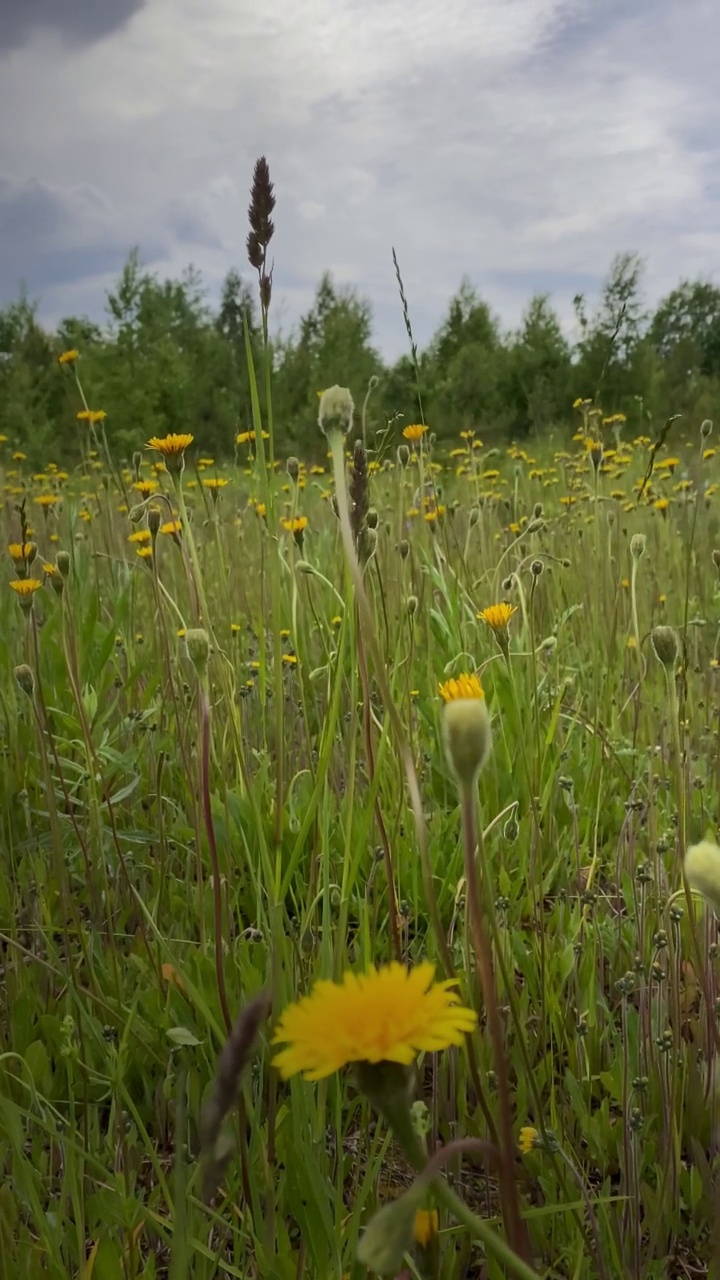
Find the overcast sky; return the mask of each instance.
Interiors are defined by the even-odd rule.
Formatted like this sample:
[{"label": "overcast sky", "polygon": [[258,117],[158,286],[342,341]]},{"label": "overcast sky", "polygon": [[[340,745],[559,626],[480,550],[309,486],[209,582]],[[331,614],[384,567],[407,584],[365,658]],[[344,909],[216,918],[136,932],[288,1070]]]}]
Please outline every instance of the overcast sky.
[{"label": "overcast sky", "polygon": [[426,341],[465,272],[508,325],[516,323],[530,294],[547,290],[568,323],[575,292],[594,293],[616,251],[639,250],[647,261],[647,295],[654,300],[684,276],[720,278],[719,3],[710,0],[253,0],[0,0],[0,305],[15,297],[22,279],[49,322],[72,312],[103,319],[104,296],[133,244],[139,244],[144,262],[161,274],[177,274],[191,262],[200,268],[213,297],[231,264],[245,269],[246,207],[254,159],[266,153],[277,192],[274,309],[286,330],[309,304],[323,268],[360,288],[373,303],[378,344],[389,357],[405,349],[405,337],[392,269],[391,246],[397,247],[418,340]]}]

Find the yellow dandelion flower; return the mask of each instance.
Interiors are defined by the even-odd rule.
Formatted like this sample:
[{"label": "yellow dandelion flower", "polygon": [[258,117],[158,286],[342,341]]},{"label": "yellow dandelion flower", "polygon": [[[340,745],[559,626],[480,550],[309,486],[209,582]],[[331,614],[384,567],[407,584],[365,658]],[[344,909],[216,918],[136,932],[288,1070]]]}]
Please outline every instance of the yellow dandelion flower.
[{"label": "yellow dandelion flower", "polygon": [[407,441],[414,443],[421,441],[423,437],[427,432],[428,428],[422,424],[410,424],[403,429],[402,434]]},{"label": "yellow dandelion flower", "polygon": [[24,452],[20,451],[16,451],[11,455],[13,461],[18,462],[22,462],[26,460],[27,456]]},{"label": "yellow dandelion flower", "polygon": [[165,535],[179,536],[182,530],[182,522],[178,519],[172,519],[174,520],[167,521],[160,525],[159,532]]},{"label": "yellow dandelion flower", "polygon": [[37,550],[36,544],[30,542],[21,544],[12,543],[8,545],[8,553],[16,567],[23,566],[33,557]]},{"label": "yellow dandelion flower", "polygon": [[285,530],[294,534],[302,533],[306,528],[308,524],[308,520],[306,516],[301,516],[290,519],[284,517],[281,521],[282,526]]},{"label": "yellow dandelion flower", "polygon": [[59,495],[47,494],[43,494],[35,497],[34,500],[35,504],[47,509],[52,507],[60,501]]},{"label": "yellow dandelion flower", "polygon": [[258,516],[265,519],[266,513],[266,508],[265,503],[257,502],[255,505],[255,509]]},{"label": "yellow dandelion flower", "polygon": [[79,422],[90,422],[92,419],[92,411],[88,409],[84,409],[76,412],[76,420]]},{"label": "yellow dandelion flower", "polygon": [[341,982],[319,981],[310,994],[284,1010],[273,1040],[275,1044],[286,1044],[274,1061],[284,1079],[301,1072],[308,1080],[320,1080],[351,1063],[393,1062],[410,1066],[420,1052],[431,1052],[462,1043],[465,1035],[476,1027],[476,1013],[459,1004],[453,981],[434,982],[434,965],[425,962],[410,970],[396,962],[358,975],[347,971]]},{"label": "yellow dandelion flower", "polygon": [[131,543],[143,544],[149,542],[151,538],[151,533],[149,529],[141,529],[135,531],[129,535],[128,540]]},{"label": "yellow dandelion flower", "polygon": [[289,666],[293,666],[297,665],[298,660],[296,655],[287,653],[282,655],[282,663]]},{"label": "yellow dandelion flower", "polygon": [[524,1155],[528,1154],[539,1145],[540,1136],[538,1130],[531,1126],[525,1126],[520,1129],[518,1143],[520,1153]]},{"label": "yellow dandelion flower", "polygon": [[10,588],[16,593],[19,603],[24,610],[28,610],[32,607],[33,599],[35,592],[40,589],[42,584],[39,580],[30,578],[26,578],[15,580],[10,582]]},{"label": "yellow dandelion flower", "polygon": [[463,673],[456,678],[452,678],[439,684],[438,691],[441,698],[446,703],[462,699],[484,699],[484,693],[480,679],[476,674]]},{"label": "yellow dandelion flower", "polygon": [[216,492],[230,484],[228,478],[206,478],[208,479],[203,479],[202,484],[206,489]]},{"label": "yellow dandelion flower", "polygon": [[669,500],[665,497],[660,497],[654,501],[653,505],[654,509],[660,511],[664,517],[665,516],[669,506]]},{"label": "yellow dandelion flower", "polygon": [[146,448],[160,453],[164,459],[174,460],[181,459],[185,451],[193,442],[194,436],[188,433],[171,433],[163,437],[152,437],[147,443]]},{"label": "yellow dandelion flower", "polygon": [[58,357],[59,364],[64,365],[72,365],[79,357],[79,350],[72,348],[74,349],[69,349],[61,353]]},{"label": "yellow dandelion flower", "polygon": [[498,604],[489,606],[477,614],[478,619],[485,621],[495,633],[502,632],[507,630],[510,620],[518,607],[505,603]]},{"label": "yellow dandelion flower", "polygon": [[89,420],[92,424],[96,424],[104,422],[107,416],[106,410],[91,410]]},{"label": "yellow dandelion flower", "polygon": [[144,545],[137,548],[136,553],[141,559],[148,560],[152,558],[153,554],[152,546]]},{"label": "yellow dandelion flower", "polygon": [[143,498],[147,498],[159,490],[159,481],[151,479],[136,481],[133,487],[140,495]]}]

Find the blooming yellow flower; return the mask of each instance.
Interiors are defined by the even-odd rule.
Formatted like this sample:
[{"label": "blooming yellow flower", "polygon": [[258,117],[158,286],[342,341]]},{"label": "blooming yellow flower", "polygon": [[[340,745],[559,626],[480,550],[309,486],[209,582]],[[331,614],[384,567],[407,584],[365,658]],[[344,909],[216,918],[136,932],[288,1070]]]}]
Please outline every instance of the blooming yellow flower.
[{"label": "blooming yellow flower", "polygon": [[431,1052],[462,1043],[464,1035],[476,1027],[476,1013],[459,1004],[453,981],[434,982],[434,965],[424,962],[410,971],[398,962],[357,975],[347,971],[341,982],[319,981],[309,995],[287,1008],[280,1019],[273,1042],[286,1044],[274,1061],[284,1079],[300,1072],[309,1080],[320,1080],[349,1064],[389,1062],[410,1065],[421,1051]]},{"label": "blooming yellow flower", "polygon": [[281,521],[282,526],[285,530],[294,534],[302,533],[306,528],[308,524],[308,520],[306,516],[301,516],[290,519],[285,517]]},{"label": "blooming yellow flower", "polygon": [[520,1129],[519,1135],[518,1146],[521,1154],[526,1155],[530,1153],[538,1144],[540,1135],[536,1128],[529,1126],[525,1126]]},{"label": "blooming yellow flower", "polygon": [[30,603],[34,594],[42,585],[40,581],[36,579],[27,578],[15,580],[10,582],[10,588],[16,593],[19,598],[21,603],[26,605]]},{"label": "blooming yellow flower", "polygon": [[162,523],[159,530],[161,534],[178,536],[182,530],[182,524],[179,518]]},{"label": "blooming yellow flower", "polygon": [[11,455],[13,461],[17,462],[21,462],[26,460],[27,455],[21,451],[16,451]]},{"label": "blooming yellow flower", "polygon": [[226,478],[220,478],[215,477],[202,480],[203,487],[215,492],[228,485],[230,481]]},{"label": "blooming yellow flower", "polygon": [[152,479],[135,481],[133,488],[139,493],[142,498],[146,498],[150,496],[159,489],[159,481]]},{"label": "blooming yellow flower", "polygon": [[43,494],[35,497],[34,500],[35,504],[48,509],[57,504],[60,500],[59,495],[47,494]]},{"label": "blooming yellow flower", "polygon": [[461,699],[483,699],[485,695],[479,677],[475,674],[464,673],[458,677],[439,684],[438,690],[439,694],[445,703]]},{"label": "blooming yellow flower", "polygon": [[477,614],[478,618],[485,621],[495,633],[506,631],[511,618],[516,610],[516,606],[505,603],[501,603],[489,606]]},{"label": "blooming yellow flower", "polygon": [[23,544],[19,544],[12,543],[8,545],[8,553],[16,567],[24,566],[27,561],[33,558],[37,549],[35,543],[28,542]]},{"label": "blooming yellow flower", "polygon": [[402,434],[405,439],[413,443],[420,441],[426,433],[428,429],[424,424],[410,424],[403,429]]},{"label": "blooming yellow flower", "polygon": [[185,451],[193,442],[194,436],[188,433],[171,433],[162,438],[152,437],[147,443],[146,448],[159,452],[165,458],[176,459],[182,457]]},{"label": "blooming yellow flower", "polygon": [[79,357],[80,352],[76,349],[69,349],[58,355],[58,362],[62,365],[72,365]]},{"label": "blooming yellow flower", "polygon": [[665,516],[669,506],[669,500],[665,497],[660,497],[654,501],[653,508],[659,511]]},{"label": "blooming yellow flower", "polygon": [[127,540],[132,543],[137,543],[141,544],[149,542],[151,538],[151,533],[149,529],[139,529],[130,534]]},{"label": "blooming yellow flower", "polygon": [[79,422],[90,422],[92,419],[92,411],[88,409],[84,409],[76,412],[76,420]]},{"label": "blooming yellow flower", "polygon": [[153,555],[153,550],[151,546],[144,545],[137,548],[136,552],[137,556],[148,561]]}]

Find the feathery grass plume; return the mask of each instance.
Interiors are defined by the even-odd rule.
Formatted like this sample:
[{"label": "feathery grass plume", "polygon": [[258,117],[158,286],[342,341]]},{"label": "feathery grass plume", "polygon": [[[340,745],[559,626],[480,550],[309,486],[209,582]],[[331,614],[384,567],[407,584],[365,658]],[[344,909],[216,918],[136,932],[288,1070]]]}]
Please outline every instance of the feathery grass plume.
[{"label": "feathery grass plume", "polygon": [[651,641],[656,657],[667,670],[674,668],[678,656],[679,648],[678,638],[674,630],[666,625],[658,625],[651,631]]},{"label": "feathery grass plume", "polygon": [[255,163],[248,216],[250,227],[246,242],[249,263],[258,273],[262,309],[265,316],[269,309],[271,298],[273,268],[267,269],[267,258],[268,248],[275,230],[272,215],[275,205],[274,189],[270,178],[268,162],[263,155]]},{"label": "feathery grass plume", "polygon": [[684,863],[684,872],[688,883],[708,901],[716,913],[720,915],[720,849],[714,841],[705,840],[688,848]]},{"label": "feathery grass plume", "polygon": [[202,1157],[204,1163],[203,1194],[206,1201],[210,1200],[218,1185],[233,1149],[232,1140],[223,1141],[222,1125],[227,1115],[236,1102],[242,1073],[250,1059],[260,1028],[269,1015],[271,1001],[267,992],[260,992],[239,1014],[219,1055],[213,1087],[203,1107],[200,1122],[200,1134]]},{"label": "feathery grass plume", "polygon": [[417,345],[414,339],[409,311],[409,307],[396,251],[393,246],[392,256],[401,302],[404,323],[410,346],[411,356],[416,382],[416,389],[420,420],[424,421]]}]

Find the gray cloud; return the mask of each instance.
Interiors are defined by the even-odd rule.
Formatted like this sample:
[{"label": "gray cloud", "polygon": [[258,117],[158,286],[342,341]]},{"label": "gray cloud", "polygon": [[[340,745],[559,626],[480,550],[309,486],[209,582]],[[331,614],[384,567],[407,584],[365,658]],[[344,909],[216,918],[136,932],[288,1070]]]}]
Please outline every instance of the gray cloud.
[{"label": "gray cloud", "polygon": [[22,47],[38,33],[49,32],[56,34],[69,44],[75,42],[82,44],[92,43],[121,28],[144,4],[146,0],[20,0],[16,3],[7,0],[0,9],[0,51],[5,52]]},{"label": "gray cloud", "polygon": [[286,329],[309,303],[322,270],[360,287],[374,303],[379,343],[391,355],[406,342],[389,252],[397,246],[419,341],[427,339],[466,272],[507,324],[515,324],[533,290],[550,290],[566,323],[572,324],[572,296],[579,291],[594,294],[615,252],[637,248],[646,256],[648,292],[656,298],[681,276],[712,273],[720,259],[718,145],[711,127],[720,95],[711,66],[720,33],[720,11],[712,1],[608,0],[599,23],[595,0],[314,0],[205,0],[175,0],[172,10],[158,0],[148,0],[133,22],[92,48],[51,49],[40,41],[4,60],[0,69],[0,152],[7,187],[0,186],[0,227],[5,226],[10,265],[28,255],[34,223],[35,277],[50,318],[80,306],[99,312],[111,254],[139,242],[150,267],[179,273],[192,259],[215,292],[230,265],[244,265],[248,190],[254,158],[267,154],[277,191],[274,306]]}]

